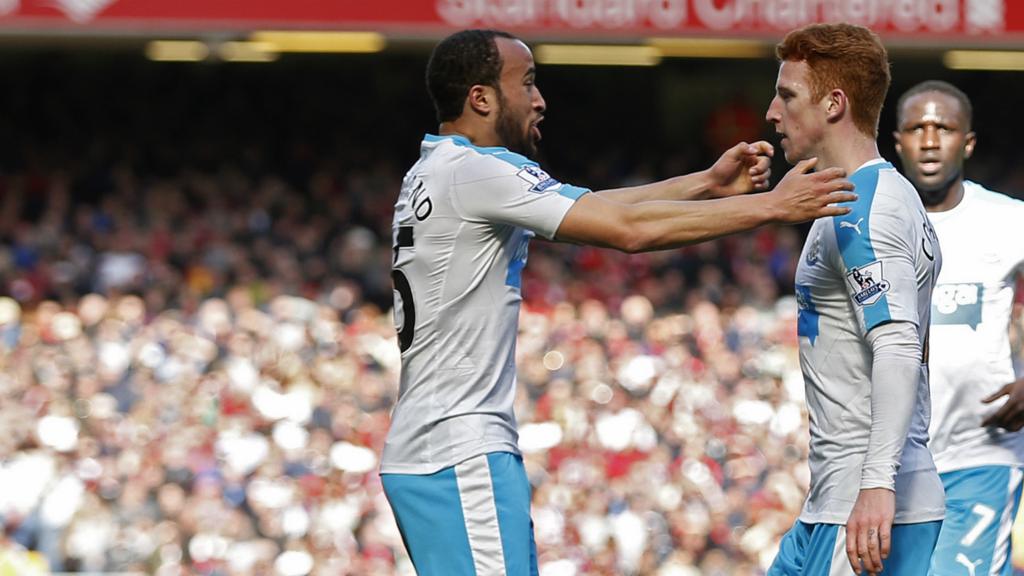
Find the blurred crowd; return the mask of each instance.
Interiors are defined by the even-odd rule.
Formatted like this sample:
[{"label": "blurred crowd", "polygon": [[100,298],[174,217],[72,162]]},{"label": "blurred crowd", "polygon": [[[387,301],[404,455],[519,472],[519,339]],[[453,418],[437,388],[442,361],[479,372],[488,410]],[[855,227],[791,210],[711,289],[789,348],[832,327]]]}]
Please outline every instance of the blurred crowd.
[{"label": "blurred crowd", "polygon": [[[391,209],[412,144],[395,153],[386,138],[340,144],[335,156],[304,140],[259,130],[262,141],[235,149],[213,128],[250,126],[261,110],[299,110],[267,88],[221,96],[219,84],[190,78],[191,91],[232,102],[164,116],[132,104],[122,129],[138,140],[152,132],[172,143],[143,158],[117,148],[116,122],[89,113],[84,119],[105,127],[105,143],[75,147],[76,135],[48,140],[26,127],[19,159],[0,168],[0,576],[66,572],[211,576],[412,575],[376,469],[395,396],[400,362],[391,313]],[[801,506],[808,480],[806,416],[797,353],[792,278],[802,241],[801,228],[773,228],[671,252],[627,256],[603,250],[533,241],[523,281],[524,302],[518,352],[520,441],[533,490],[533,511],[541,575],[750,576],[762,574]],[[620,185],[697,168],[693,156],[636,164],[614,149],[560,178],[596,187]],[[314,133],[330,106],[315,99],[317,115],[294,113],[302,133]],[[51,96],[45,115],[72,120],[76,109]],[[183,117],[197,125],[191,140],[172,135]],[[370,134],[373,119],[360,118],[354,132]],[[76,99],[74,78],[61,96]],[[301,102],[301,85],[283,97]]]},{"label": "blurred crowd", "polygon": [[[97,204],[74,202],[63,177],[5,179],[0,228],[8,233],[0,251],[0,475],[0,506],[7,548],[32,550],[36,565],[64,571],[220,576],[384,575],[412,573],[376,473],[396,389],[399,359],[390,309],[390,212],[399,172],[368,168],[342,180],[318,174],[303,192],[274,177],[256,181],[230,169],[144,182],[127,168],[116,172],[113,190]],[[631,256],[590,248],[534,242],[523,282],[525,298],[518,351],[520,440],[534,492],[534,517],[542,575],[760,575],[799,510],[807,483],[807,430],[797,352],[791,282],[800,244],[799,230],[781,227],[671,252]]]},{"label": "blurred crowd", "polygon": [[[390,212],[400,173],[371,167],[341,181],[327,174],[313,176],[303,192],[276,178],[252,180],[231,169],[146,181],[127,168],[114,171],[112,191],[95,204],[74,201],[62,176],[5,178],[0,229],[10,231],[0,250],[0,403],[1,505],[7,543],[38,551],[54,570],[221,575],[268,574],[408,574],[409,565],[378,481],[377,463],[396,389],[399,360],[390,310]],[[798,508],[806,480],[804,420],[793,330],[795,303],[785,295],[799,245],[797,230],[779,229],[669,253],[629,257],[607,251],[535,242],[524,282],[526,299],[519,350],[521,442],[535,489],[535,517],[543,574],[757,574]]]}]

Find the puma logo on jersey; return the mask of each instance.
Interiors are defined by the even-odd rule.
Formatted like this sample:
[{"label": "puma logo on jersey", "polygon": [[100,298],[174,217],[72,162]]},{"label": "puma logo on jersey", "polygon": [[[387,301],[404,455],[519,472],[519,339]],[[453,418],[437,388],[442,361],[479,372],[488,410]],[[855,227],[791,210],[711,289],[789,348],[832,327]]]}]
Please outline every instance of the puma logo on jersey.
[{"label": "puma logo on jersey", "polygon": [[972,562],[970,560],[966,555],[962,553],[958,553],[956,557],[956,562],[963,565],[968,569],[969,576],[976,576],[976,569],[983,563],[982,559]]},{"label": "puma logo on jersey", "polygon": [[855,222],[843,221],[839,221],[839,228],[849,228],[854,229],[859,236],[861,234],[860,225],[864,218],[862,217]]}]

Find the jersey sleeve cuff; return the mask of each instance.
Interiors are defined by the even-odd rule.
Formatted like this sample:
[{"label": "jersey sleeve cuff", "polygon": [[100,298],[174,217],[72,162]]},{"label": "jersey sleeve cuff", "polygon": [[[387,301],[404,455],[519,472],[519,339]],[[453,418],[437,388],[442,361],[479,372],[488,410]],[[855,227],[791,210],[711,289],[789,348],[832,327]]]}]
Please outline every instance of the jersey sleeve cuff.
[{"label": "jersey sleeve cuff", "polygon": [[590,189],[567,184],[563,184],[557,191],[557,193],[574,201],[578,199],[585,194],[591,192]]},{"label": "jersey sleeve cuff", "polygon": [[862,469],[862,476],[860,484],[860,489],[886,488],[884,489],[895,490],[895,480],[899,466],[895,464],[865,464]]}]

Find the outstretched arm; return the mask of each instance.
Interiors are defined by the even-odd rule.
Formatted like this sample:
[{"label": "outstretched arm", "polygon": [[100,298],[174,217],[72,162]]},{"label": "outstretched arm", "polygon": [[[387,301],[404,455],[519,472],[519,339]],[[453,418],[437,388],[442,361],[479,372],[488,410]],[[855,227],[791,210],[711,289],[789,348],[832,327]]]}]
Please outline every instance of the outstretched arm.
[{"label": "outstretched arm", "polygon": [[831,168],[818,172],[810,172],[817,160],[812,158],[801,162],[788,172],[775,189],[762,194],[698,201],[674,201],[658,200],[627,203],[616,201],[604,193],[587,194],[577,200],[561,222],[556,235],[557,240],[610,247],[630,253],[678,247],[748,230],[767,223],[794,223],[822,217],[846,214],[850,209],[835,204],[854,201],[857,197],[848,191],[853,188],[841,169]]},{"label": "outstretched arm", "polygon": [[597,193],[608,199],[627,204],[660,200],[680,201],[724,197],[768,189],[770,174],[770,161],[775,149],[768,142],[759,141],[752,144],[741,142],[729,149],[708,169],[644,185],[607,190]]}]

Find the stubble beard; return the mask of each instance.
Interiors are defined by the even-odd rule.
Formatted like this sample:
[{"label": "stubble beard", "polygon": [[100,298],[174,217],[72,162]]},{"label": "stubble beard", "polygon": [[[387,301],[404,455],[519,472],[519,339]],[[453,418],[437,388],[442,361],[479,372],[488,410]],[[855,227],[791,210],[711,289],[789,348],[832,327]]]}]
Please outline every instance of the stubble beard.
[{"label": "stubble beard", "polygon": [[512,116],[506,112],[509,107],[504,97],[500,95],[500,102],[501,106],[496,121],[496,130],[499,138],[506,148],[513,152],[529,157],[535,156],[537,152],[537,147],[528,130],[524,132],[518,118]]}]

